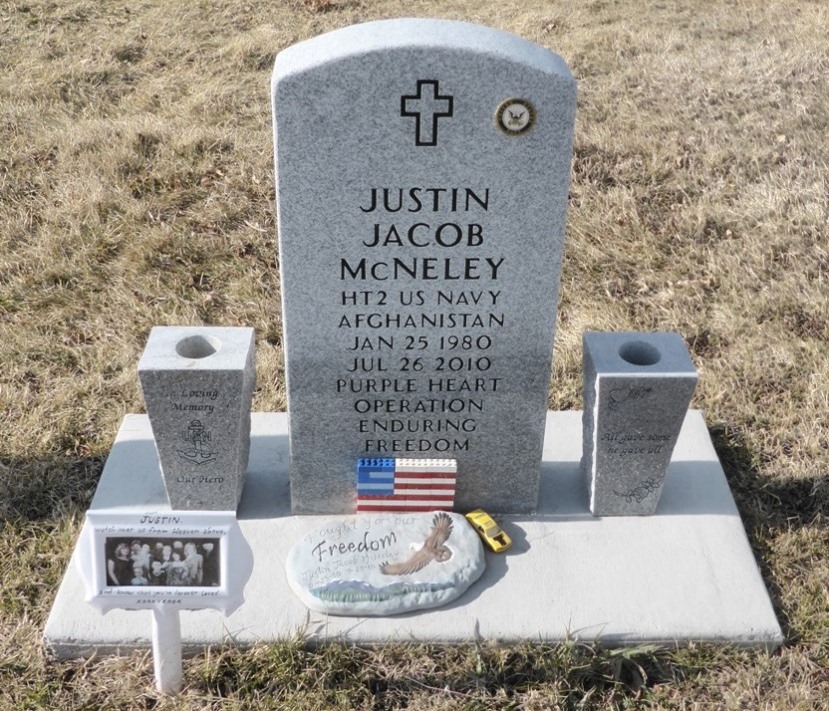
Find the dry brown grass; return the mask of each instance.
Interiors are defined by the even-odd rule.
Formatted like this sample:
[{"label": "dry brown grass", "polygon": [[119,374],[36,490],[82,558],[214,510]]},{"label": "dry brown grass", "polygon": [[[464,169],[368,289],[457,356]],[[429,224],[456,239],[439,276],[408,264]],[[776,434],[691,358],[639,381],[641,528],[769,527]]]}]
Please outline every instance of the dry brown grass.
[{"label": "dry brown grass", "polygon": [[[630,707],[792,709],[829,708],[829,297],[829,80],[828,7],[824,2],[568,0],[547,4],[527,2],[295,0],[287,2],[5,2],[0,8],[0,403],[4,412],[0,469],[0,639],[0,708],[471,708]],[[152,324],[252,325],[257,329],[259,380],[255,409],[284,409],[268,83],[274,53],[291,43],[337,27],[371,19],[413,15],[464,19],[511,31],[557,50],[568,61],[579,83],[579,111],[551,407],[580,408],[580,336],[584,329],[674,329],[684,333],[702,375],[695,402],[706,416],[788,640],[775,656],[696,646],[665,652],[638,650],[625,655],[584,647],[327,649],[306,650],[297,642],[249,651],[215,650],[186,663],[186,692],[177,701],[156,698],[147,656],[60,663],[45,658],[39,641],[46,615],[122,414],[143,409],[134,368]]]}]

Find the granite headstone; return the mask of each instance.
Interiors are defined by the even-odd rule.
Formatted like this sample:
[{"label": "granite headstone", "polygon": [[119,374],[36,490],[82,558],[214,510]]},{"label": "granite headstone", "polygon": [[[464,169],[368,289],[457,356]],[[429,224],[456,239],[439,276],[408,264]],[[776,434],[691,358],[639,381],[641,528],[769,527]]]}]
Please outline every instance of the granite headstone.
[{"label": "granite headstone", "polygon": [[255,381],[255,357],[254,330],[250,328],[208,327],[154,327],[151,332],[138,367],[141,385],[168,497],[172,508],[183,510],[236,510],[242,491],[250,446],[250,410]]},{"label": "granite headstone", "polygon": [[575,112],[575,83],[563,59],[543,47],[497,30],[460,22],[408,19],[376,22],[341,29],[287,48],[276,57],[272,86],[282,298],[291,440],[291,489],[293,513],[352,513],[355,509],[355,463],[359,457],[457,458],[457,510],[485,507],[495,512],[530,512],[536,507],[557,304]]},{"label": "granite headstone", "polygon": [[584,402],[582,471],[589,494],[590,510],[596,516],[653,514],[656,510],[672,454],[697,382],[698,375],[682,338],[678,333],[586,332],[583,337]]}]

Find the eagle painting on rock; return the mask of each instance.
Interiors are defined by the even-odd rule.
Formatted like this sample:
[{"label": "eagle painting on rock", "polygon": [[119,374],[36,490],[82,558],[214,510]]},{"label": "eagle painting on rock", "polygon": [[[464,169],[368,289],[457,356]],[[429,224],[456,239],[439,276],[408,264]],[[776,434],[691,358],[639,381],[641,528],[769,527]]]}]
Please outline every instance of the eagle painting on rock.
[{"label": "eagle painting on rock", "polygon": [[452,557],[452,550],[445,545],[453,530],[452,519],[445,513],[441,512],[436,514],[433,519],[433,526],[422,547],[406,560],[395,563],[386,562],[380,565],[380,571],[386,575],[405,575],[417,572],[434,560],[440,563],[447,561]]}]

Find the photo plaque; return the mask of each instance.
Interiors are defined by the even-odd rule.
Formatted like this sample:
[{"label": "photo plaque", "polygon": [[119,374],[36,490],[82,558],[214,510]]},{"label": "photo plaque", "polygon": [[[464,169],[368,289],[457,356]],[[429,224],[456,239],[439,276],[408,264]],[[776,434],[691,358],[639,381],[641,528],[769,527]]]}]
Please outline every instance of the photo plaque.
[{"label": "photo plaque", "polygon": [[86,601],[105,613],[112,609],[158,609],[181,610],[218,609],[229,615],[242,604],[244,586],[252,573],[253,559],[252,552],[241,532],[234,512],[156,511],[143,514],[90,511],[81,534],[78,563],[86,587]]}]

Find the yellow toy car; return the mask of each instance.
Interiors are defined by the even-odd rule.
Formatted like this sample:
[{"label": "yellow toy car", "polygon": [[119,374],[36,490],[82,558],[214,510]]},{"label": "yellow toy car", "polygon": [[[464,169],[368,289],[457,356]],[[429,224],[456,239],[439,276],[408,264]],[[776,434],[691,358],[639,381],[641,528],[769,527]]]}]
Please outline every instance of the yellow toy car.
[{"label": "yellow toy car", "polygon": [[481,537],[484,542],[493,552],[498,553],[506,551],[512,545],[512,541],[494,520],[482,509],[477,509],[465,514],[468,521]]}]

